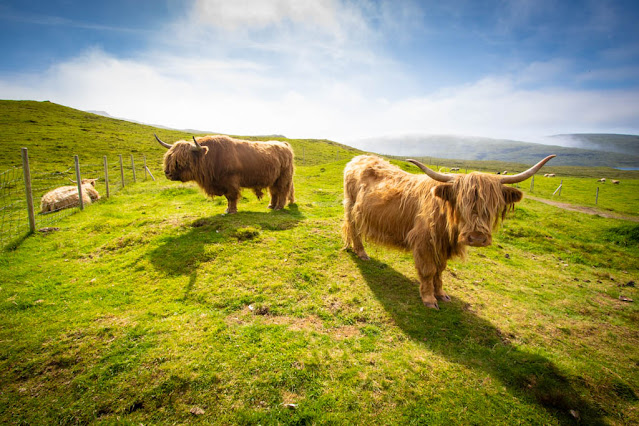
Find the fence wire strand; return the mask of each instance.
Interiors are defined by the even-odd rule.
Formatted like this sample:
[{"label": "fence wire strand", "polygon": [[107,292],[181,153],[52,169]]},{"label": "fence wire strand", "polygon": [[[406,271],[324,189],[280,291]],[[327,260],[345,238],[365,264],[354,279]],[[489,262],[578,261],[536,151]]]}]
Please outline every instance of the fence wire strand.
[{"label": "fence wire strand", "polygon": [[4,246],[14,238],[29,231],[28,213],[23,174],[23,167],[17,166],[0,173],[0,209],[1,213],[0,232],[0,243]]},{"label": "fence wire strand", "polygon": [[[75,167],[71,158],[68,169],[62,171],[46,172],[39,172],[31,170],[31,191],[33,200],[36,226],[36,230],[49,227],[80,210],[77,194],[77,187]],[[25,192],[24,171],[22,166],[17,166],[0,173],[0,248],[5,247],[11,242],[29,233],[29,216]],[[107,158],[109,196],[113,196],[124,187],[150,178],[144,167],[144,156],[134,157],[135,179],[130,156],[122,156],[122,169],[118,155]],[[99,202],[107,198],[104,162],[79,163],[81,179],[96,179],[95,188],[99,194],[100,199],[91,202]],[[45,194],[62,187],[66,188],[65,195],[73,194],[75,198],[75,205],[57,208],[52,211],[42,212],[42,199]],[[84,199],[86,209],[86,197]]]}]

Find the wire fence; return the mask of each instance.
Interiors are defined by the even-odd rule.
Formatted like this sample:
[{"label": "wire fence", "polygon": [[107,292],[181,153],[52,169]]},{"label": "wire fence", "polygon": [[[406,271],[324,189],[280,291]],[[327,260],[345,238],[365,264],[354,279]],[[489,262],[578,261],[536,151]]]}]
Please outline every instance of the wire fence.
[{"label": "wire fence", "polygon": [[8,241],[11,236],[16,237],[29,231],[29,224],[27,204],[23,180],[23,168],[21,166],[12,168],[0,173],[0,243],[4,246]]},{"label": "wire fence", "polygon": [[26,148],[23,148],[23,165],[11,168],[0,173],[0,247],[4,248],[37,230],[45,231],[54,224],[91,204],[109,198],[126,186],[142,180],[155,179],[147,165],[145,155],[129,156],[118,155],[104,156],[101,162],[81,163],[78,157],[70,159],[68,168],[59,171],[47,172],[34,172],[30,170]]}]

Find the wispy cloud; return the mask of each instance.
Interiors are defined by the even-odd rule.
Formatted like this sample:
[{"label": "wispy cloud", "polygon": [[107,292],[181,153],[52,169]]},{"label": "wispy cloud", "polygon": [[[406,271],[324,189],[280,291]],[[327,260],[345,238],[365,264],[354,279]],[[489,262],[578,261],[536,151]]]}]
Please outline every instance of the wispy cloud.
[{"label": "wispy cloud", "polygon": [[151,31],[143,29],[106,25],[96,23],[79,21],[52,15],[24,14],[19,14],[11,12],[5,12],[0,15],[0,19],[28,24],[48,26],[63,27],[100,31],[136,34],[151,34]]},{"label": "wispy cloud", "polygon": [[[157,59],[147,62],[117,59],[97,49],[72,61],[52,67],[45,73],[24,78],[20,81],[0,81],[0,92],[3,97],[47,99],[85,109],[103,109],[114,115],[181,128],[197,128],[237,134],[263,134],[282,133],[292,137],[323,137],[344,141],[378,135],[416,133],[481,135],[529,140],[550,133],[588,132],[603,128],[625,131],[632,130],[639,112],[639,91],[578,91],[553,88],[542,90],[526,90],[519,88],[510,76],[494,76],[461,86],[442,89],[427,96],[397,99],[377,97],[352,85],[326,81],[321,87],[300,91],[284,88],[280,79],[264,71],[260,65],[245,62],[221,63],[214,61],[180,61],[169,67],[157,67]],[[259,96],[270,91],[273,96]]]},{"label": "wispy cloud", "polygon": [[[632,79],[636,66],[614,67],[597,66],[585,74],[573,57],[560,55],[509,61],[501,56],[494,59],[504,61],[503,71],[487,73],[468,73],[463,81],[444,85],[414,67],[410,57],[404,64],[388,48],[395,31],[419,36],[409,30],[428,10],[413,3],[353,1],[323,0],[318,2],[286,0],[229,2],[196,0],[191,8],[148,38],[151,48],[125,58],[98,48],[83,51],[38,73],[0,75],[0,97],[16,99],[45,99],[82,109],[104,110],[115,116],[180,128],[192,128],[236,134],[284,134],[290,137],[328,138],[344,142],[372,136],[415,133],[469,135],[531,140],[547,134],[581,132],[639,132],[639,86],[619,90],[594,88],[585,84],[597,80]],[[531,3],[524,1],[516,4],[524,22],[539,11],[529,10]],[[437,65],[442,72],[457,72],[445,62]],[[621,56],[612,47],[602,54]],[[427,52],[419,52],[421,61],[428,60]]]}]

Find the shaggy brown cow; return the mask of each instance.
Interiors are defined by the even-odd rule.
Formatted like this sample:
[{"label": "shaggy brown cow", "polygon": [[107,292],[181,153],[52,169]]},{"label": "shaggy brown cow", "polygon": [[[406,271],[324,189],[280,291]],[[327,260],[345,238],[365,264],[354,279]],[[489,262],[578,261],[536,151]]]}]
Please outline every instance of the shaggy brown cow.
[{"label": "shaggy brown cow", "polygon": [[278,210],[283,208],[287,202],[294,203],[293,168],[293,152],[289,143],[280,141],[254,142],[236,139],[221,135],[206,136],[197,138],[193,137],[193,143],[185,141],[178,141],[172,145],[163,142],[155,135],[158,142],[168,150],[164,156],[164,171],[167,179],[184,182],[194,181],[210,196],[225,196],[228,201],[227,213],[236,213],[241,188],[251,188],[259,199],[263,197],[262,189],[268,188],[272,197],[268,207]]},{"label": "shaggy brown cow", "polygon": [[390,246],[412,251],[420,282],[420,293],[424,304],[429,307],[439,309],[437,300],[450,301],[449,297],[442,289],[441,275],[451,257],[464,256],[467,245],[481,247],[492,244],[492,232],[505,217],[506,212],[523,197],[522,191],[504,184],[521,182],[536,173],[553,155],[547,157],[528,170],[517,175],[501,176],[476,172],[465,174],[443,174],[433,171],[417,161],[407,159],[424,171],[428,176],[408,173],[378,157],[364,155],[356,157],[347,164],[344,170],[344,199],[345,217],[342,232],[346,248],[350,247],[363,260],[369,260],[362,243],[362,238]]},{"label": "shaggy brown cow", "polygon": [[[41,199],[41,213],[50,213],[67,208],[74,207],[79,205],[78,186],[67,186],[59,187],[46,193]],[[82,189],[82,200],[84,205],[88,205],[93,201],[99,200],[100,198],[99,194],[95,188],[95,183],[98,179],[82,179],[81,183]]]}]

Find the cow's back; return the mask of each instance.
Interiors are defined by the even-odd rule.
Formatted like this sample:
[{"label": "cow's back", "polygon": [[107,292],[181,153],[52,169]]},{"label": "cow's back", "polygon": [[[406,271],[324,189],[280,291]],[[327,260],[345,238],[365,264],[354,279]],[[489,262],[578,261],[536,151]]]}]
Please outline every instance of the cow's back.
[{"label": "cow's back", "polygon": [[213,166],[209,169],[214,170],[215,180],[219,183],[229,180],[235,179],[241,187],[270,187],[282,174],[289,173],[292,177],[293,165],[293,153],[288,143],[275,141],[263,142],[258,142],[239,140],[226,137],[210,137],[200,141],[203,146],[209,147],[209,151],[205,157]]},{"label": "cow's back", "polygon": [[430,196],[428,189],[429,182],[426,177],[405,172],[378,157],[365,155],[356,157],[347,164],[344,171],[344,201],[346,209],[351,209],[351,217],[362,235],[379,243],[396,246],[403,248],[408,248],[407,236],[415,224],[416,218],[419,212],[422,198]]}]

